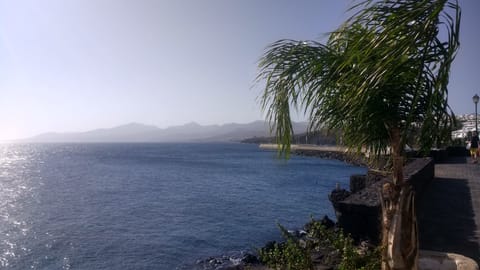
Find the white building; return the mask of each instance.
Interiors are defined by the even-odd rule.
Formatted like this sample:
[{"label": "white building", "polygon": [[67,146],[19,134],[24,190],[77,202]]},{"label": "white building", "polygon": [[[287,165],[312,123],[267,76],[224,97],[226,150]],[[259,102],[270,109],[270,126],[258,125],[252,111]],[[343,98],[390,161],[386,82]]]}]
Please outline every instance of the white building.
[{"label": "white building", "polygon": [[452,134],[452,139],[465,138],[467,137],[468,132],[471,132],[476,130],[475,123],[475,114],[467,114],[463,115],[460,115],[456,116],[458,121],[462,123],[462,129],[453,131]]}]

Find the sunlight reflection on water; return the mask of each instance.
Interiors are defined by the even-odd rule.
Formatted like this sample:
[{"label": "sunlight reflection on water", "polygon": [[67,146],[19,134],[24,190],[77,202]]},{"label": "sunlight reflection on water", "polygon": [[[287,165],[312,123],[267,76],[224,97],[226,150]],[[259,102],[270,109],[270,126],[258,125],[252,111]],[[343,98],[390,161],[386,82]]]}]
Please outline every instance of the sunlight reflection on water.
[{"label": "sunlight reflection on water", "polygon": [[[28,212],[26,208],[30,206],[24,202],[27,198],[31,198],[35,196],[35,186],[39,184],[38,177],[34,177],[35,167],[37,156],[33,149],[27,145],[23,146],[15,145],[0,145],[0,232],[4,239],[0,243],[0,267],[9,267],[17,257],[29,252],[29,249],[22,243],[21,239],[25,239],[30,234],[30,226],[27,221],[26,215]],[[32,180],[38,182],[33,184]]]},{"label": "sunlight reflection on water", "polygon": [[293,158],[288,164],[276,161],[274,153],[262,151],[253,145],[227,144],[45,144],[20,145],[0,145],[0,269],[18,270],[29,269],[191,269],[190,264],[201,258],[229,252],[243,251],[279,236],[275,221],[291,226],[301,226],[302,220],[310,216],[327,214],[331,211],[326,192],[338,182],[347,183],[350,174],[364,171],[340,162],[301,157]]}]

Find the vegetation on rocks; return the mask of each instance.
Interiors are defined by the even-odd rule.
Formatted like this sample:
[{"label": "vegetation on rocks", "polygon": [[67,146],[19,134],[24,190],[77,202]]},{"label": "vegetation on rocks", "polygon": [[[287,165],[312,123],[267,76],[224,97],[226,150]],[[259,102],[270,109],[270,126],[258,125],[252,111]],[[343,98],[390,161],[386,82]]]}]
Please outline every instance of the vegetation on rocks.
[{"label": "vegetation on rocks", "polygon": [[271,242],[264,247],[258,250],[260,260],[272,269],[281,270],[303,270],[316,269],[315,267],[320,265],[326,267],[325,269],[352,270],[376,270],[380,269],[380,252],[379,248],[369,245],[365,241],[359,245],[355,245],[353,239],[349,236],[344,234],[342,230],[335,227],[327,228],[324,223],[312,219],[306,231],[303,235],[299,236],[292,234],[280,225],[278,225],[281,231],[285,241],[281,243]]}]

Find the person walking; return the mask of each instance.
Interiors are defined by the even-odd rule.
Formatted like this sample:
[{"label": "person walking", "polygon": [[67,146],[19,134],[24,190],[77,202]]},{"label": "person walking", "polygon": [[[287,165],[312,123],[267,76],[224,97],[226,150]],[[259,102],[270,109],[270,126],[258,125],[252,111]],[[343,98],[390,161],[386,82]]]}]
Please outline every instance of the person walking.
[{"label": "person walking", "polygon": [[477,163],[478,161],[478,151],[479,141],[479,137],[476,131],[473,131],[473,133],[470,142],[470,154],[472,158],[472,163]]}]

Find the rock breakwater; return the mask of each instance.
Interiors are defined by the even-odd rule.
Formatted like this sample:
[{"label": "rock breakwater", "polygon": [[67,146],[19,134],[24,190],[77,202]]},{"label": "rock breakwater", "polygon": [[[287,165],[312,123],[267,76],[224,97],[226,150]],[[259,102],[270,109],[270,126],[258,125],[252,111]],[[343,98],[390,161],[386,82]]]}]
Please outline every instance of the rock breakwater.
[{"label": "rock breakwater", "polygon": [[[347,148],[341,146],[331,145],[310,145],[292,144],[291,149],[292,153],[298,155],[310,156],[327,159],[334,159],[346,162],[355,165],[364,166],[367,164],[366,159],[362,154],[357,154],[349,152]],[[278,144],[260,144],[259,146],[261,149],[272,150],[278,150]]]}]

